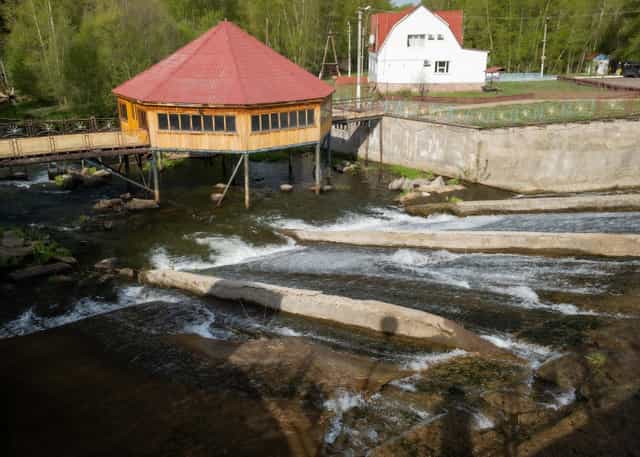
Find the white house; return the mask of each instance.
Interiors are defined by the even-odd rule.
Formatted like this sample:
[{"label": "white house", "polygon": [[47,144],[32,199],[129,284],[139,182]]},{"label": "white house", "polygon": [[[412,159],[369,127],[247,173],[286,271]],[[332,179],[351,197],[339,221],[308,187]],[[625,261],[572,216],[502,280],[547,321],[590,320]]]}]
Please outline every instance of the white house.
[{"label": "white house", "polygon": [[422,92],[431,91],[480,90],[485,82],[488,51],[463,49],[463,14],[462,10],[438,11],[430,11],[422,5],[399,12],[373,14],[371,18],[371,31],[369,55],[369,82],[374,83],[380,92],[390,92],[406,89]]}]

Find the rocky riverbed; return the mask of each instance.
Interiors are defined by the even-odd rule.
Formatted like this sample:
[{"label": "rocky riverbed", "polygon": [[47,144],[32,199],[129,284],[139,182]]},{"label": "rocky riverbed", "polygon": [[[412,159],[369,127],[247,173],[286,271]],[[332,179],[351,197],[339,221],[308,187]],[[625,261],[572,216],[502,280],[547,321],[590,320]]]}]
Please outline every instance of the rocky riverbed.
[{"label": "rocky riverbed", "polygon": [[[409,216],[392,206],[397,193],[387,188],[395,177],[376,167],[359,166],[333,178],[333,191],[316,196],[307,189],[313,183],[312,155],[296,157],[291,178],[286,162],[252,162],[255,192],[252,211],[243,210],[242,192],[232,187],[222,209],[215,209],[209,198],[215,183],[226,181],[221,164],[194,160],[163,174],[163,205],[154,211],[93,211],[99,200],[119,198],[129,190],[122,184],[57,192],[39,185],[0,185],[2,226],[39,229],[77,258],[69,283],[58,284],[43,277],[1,288],[0,316],[1,390],[8,414],[5,455],[87,455],[98,451],[108,455],[376,455],[389,456],[638,455],[638,401],[640,265],[636,259],[566,258],[321,245],[307,247],[280,235],[282,229],[404,231],[469,229],[637,233],[640,213],[607,213],[458,217],[438,214],[426,218]],[[436,314],[459,323],[515,357],[513,361],[427,344],[272,311],[244,302],[232,302],[137,284],[134,270],[154,267],[193,271],[218,277],[316,290],[356,299],[374,299]],[[497,197],[493,190],[468,186],[464,199]],[[292,184],[290,192],[280,192],[282,183]]]}]

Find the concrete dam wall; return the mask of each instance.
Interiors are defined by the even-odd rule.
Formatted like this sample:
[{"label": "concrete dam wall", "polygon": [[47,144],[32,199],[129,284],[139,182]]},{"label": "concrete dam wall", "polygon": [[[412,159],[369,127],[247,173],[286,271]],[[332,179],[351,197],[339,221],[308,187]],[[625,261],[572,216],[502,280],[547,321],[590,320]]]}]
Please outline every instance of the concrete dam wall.
[{"label": "concrete dam wall", "polygon": [[[371,128],[364,125],[333,129],[335,149],[340,152],[357,154],[358,158],[432,171],[437,174],[459,178],[469,181],[525,193],[546,192],[570,192],[640,187],[640,122],[633,120],[600,121],[489,129],[462,127],[386,116],[380,121],[371,121]],[[382,128],[382,155],[380,149],[380,128]]]}]

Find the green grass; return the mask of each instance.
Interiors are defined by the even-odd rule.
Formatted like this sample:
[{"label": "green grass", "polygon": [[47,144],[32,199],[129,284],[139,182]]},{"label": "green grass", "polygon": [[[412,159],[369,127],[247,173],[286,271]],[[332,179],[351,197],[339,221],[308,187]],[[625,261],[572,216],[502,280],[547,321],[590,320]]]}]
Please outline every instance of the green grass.
[{"label": "green grass", "polygon": [[430,180],[434,178],[433,172],[429,171],[425,171],[417,169],[402,166],[398,165],[389,165],[388,168],[391,173],[395,175],[409,179],[417,179],[421,178],[430,179]]},{"label": "green grass", "polygon": [[497,82],[493,85],[499,90],[495,92],[470,91],[454,92],[429,92],[428,96],[439,97],[472,98],[480,98],[485,99],[495,98],[499,96],[509,96],[529,94],[533,94],[537,97],[542,98],[546,95],[557,98],[558,96],[576,94],[583,95],[587,97],[604,93],[612,92],[606,89],[587,86],[582,86],[568,81],[556,80],[550,80],[548,81],[505,82]]}]

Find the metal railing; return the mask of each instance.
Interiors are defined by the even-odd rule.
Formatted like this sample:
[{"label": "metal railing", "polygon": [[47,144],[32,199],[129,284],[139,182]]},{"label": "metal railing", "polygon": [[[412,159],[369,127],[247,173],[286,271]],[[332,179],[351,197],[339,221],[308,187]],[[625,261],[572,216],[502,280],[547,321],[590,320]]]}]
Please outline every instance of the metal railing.
[{"label": "metal railing", "polygon": [[491,128],[556,123],[573,122],[640,117],[640,98],[610,99],[594,99],[563,101],[528,101],[516,103],[466,106],[462,105],[432,103],[423,101],[371,99],[361,99],[359,104],[356,100],[347,100],[334,104],[334,114],[353,113],[377,113],[404,118],[480,128]]},{"label": "metal railing", "polygon": [[5,119],[0,119],[0,138],[17,138],[47,136],[68,134],[89,133],[115,131],[120,129],[120,123],[118,118],[105,118],[92,117],[81,119],[43,120]]}]

